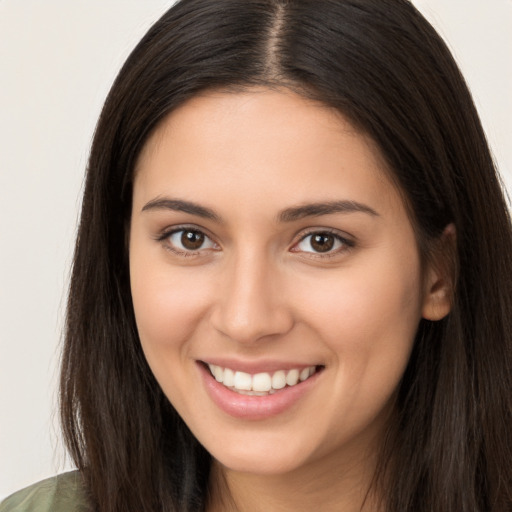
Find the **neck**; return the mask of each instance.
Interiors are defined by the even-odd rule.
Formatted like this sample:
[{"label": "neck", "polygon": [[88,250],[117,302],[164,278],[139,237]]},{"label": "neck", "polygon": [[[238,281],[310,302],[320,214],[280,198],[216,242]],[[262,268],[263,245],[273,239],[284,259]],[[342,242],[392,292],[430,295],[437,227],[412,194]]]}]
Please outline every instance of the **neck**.
[{"label": "neck", "polygon": [[317,510],[324,512],[378,512],[383,510],[378,504],[377,496],[371,485],[375,468],[375,462],[367,460],[348,463],[342,468],[326,461],[319,461],[289,473],[267,475],[243,473],[231,470],[214,461],[212,466],[210,484],[210,500],[207,510],[211,512],[266,512],[270,509],[274,512],[287,512],[291,510],[298,512]]}]

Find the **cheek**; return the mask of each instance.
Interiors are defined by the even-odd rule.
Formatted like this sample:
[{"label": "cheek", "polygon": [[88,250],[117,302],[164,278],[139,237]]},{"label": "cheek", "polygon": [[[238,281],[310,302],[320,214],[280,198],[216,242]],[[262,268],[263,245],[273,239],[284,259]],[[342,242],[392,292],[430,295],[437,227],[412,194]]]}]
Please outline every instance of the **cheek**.
[{"label": "cheek", "polygon": [[405,265],[401,265],[401,259],[391,255],[381,255],[370,264],[362,264],[346,271],[339,281],[339,286],[325,295],[323,311],[325,315],[336,319],[337,329],[350,331],[364,345],[371,345],[377,340],[395,339],[396,341],[413,338],[421,315],[421,293],[419,264],[414,253]]},{"label": "cheek", "polygon": [[391,256],[387,259],[381,255],[378,261],[344,270],[324,282],[317,282],[315,286],[307,286],[309,292],[302,294],[305,316],[332,354],[334,364],[343,370],[338,373],[339,378],[350,381],[350,388],[355,396],[371,388],[376,395],[388,395],[399,381],[407,363],[421,316],[421,293],[419,264],[414,254],[407,265],[399,265],[401,260]]},{"label": "cheek", "polygon": [[[345,436],[347,432],[356,432],[364,425],[381,424],[375,419],[379,417],[384,421],[388,413],[388,406],[407,365],[421,315],[420,272],[414,264],[409,270],[388,265],[386,273],[374,267],[366,267],[364,272],[352,272],[349,277],[339,281],[336,291],[323,294],[322,307],[319,303],[320,289],[308,299],[316,304],[314,321],[323,343],[328,347],[332,356],[331,364],[336,370],[333,375],[332,393],[329,399],[334,419],[329,430],[333,439],[339,441],[339,436]],[[340,423],[346,425],[347,430],[339,434],[337,427]]]},{"label": "cheek", "polygon": [[198,327],[206,309],[208,291],[204,287],[204,280],[199,271],[173,272],[169,266],[150,259],[140,259],[133,257],[131,263],[131,286],[136,322],[142,347],[150,365],[154,369],[165,364],[165,360],[178,358],[182,360],[187,357],[189,342]]},{"label": "cheek", "polygon": [[132,272],[132,291],[136,322],[142,349],[149,367],[164,393],[178,411],[186,417],[190,414],[191,400],[188,384],[191,368],[192,354],[194,343],[204,315],[205,289],[195,285],[196,279],[173,274],[167,268],[160,272],[154,265],[151,270],[142,273],[138,270]]}]

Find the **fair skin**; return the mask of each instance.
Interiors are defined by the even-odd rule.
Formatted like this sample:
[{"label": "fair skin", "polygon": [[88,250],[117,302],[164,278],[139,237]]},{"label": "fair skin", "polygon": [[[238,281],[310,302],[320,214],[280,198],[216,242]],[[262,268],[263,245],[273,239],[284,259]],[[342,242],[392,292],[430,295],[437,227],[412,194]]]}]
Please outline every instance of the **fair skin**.
[{"label": "fair skin", "polygon": [[[392,409],[393,397],[408,360],[420,318],[436,320],[449,313],[449,298],[442,277],[432,268],[422,268],[413,229],[400,194],[388,177],[389,173],[375,145],[338,113],[284,90],[254,89],[236,93],[210,92],[194,98],[175,110],[150,137],[139,159],[135,175],[130,236],[130,271],[133,301],[141,343],[148,362],[163,391],[199,441],[213,456],[210,511],[360,511],[375,468],[376,453]],[[362,510],[377,510],[371,494]],[[238,382],[230,381],[229,372],[241,372]]]}]

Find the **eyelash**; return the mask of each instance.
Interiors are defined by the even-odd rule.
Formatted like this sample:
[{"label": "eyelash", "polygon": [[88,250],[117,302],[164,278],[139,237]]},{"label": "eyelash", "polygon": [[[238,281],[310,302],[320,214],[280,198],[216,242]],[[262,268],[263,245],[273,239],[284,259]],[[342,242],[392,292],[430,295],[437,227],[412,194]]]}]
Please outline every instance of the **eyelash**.
[{"label": "eyelash", "polygon": [[[340,235],[336,230],[325,229],[312,229],[301,235],[298,241],[294,243],[290,251],[310,255],[305,257],[324,258],[331,258],[341,253],[347,252],[355,246],[355,242]],[[157,241],[161,242],[166,249],[182,257],[191,257],[199,255],[204,249],[202,245],[198,250],[180,249],[170,242],[171,237],[179,233],[194,233],[203,236],[205,240],[209,240],[214,246],[218,246],[216,242],[201,229],[191,226],[178,226],[164,232],[157,237]],[[330,249],[324,253],[315,251],[301,251],[295,248],[309,237],[315,236],[313,235],[333,236],[335,245],[337,243],[342,245],[334,250]],[[215,248],[209,247],[206,250],[217,250]]]}]

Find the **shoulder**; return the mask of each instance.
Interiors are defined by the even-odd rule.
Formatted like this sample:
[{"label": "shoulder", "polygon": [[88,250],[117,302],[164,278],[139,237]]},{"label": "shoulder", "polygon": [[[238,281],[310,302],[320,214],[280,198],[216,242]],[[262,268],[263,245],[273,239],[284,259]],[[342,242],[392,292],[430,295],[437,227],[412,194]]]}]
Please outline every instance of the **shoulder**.
[{"label": "shoulder", "polygon": [[90,503],[83,485],[82,477],[78,471],[72,471],[44,480],[19,491],[5,499],[0,505],[0,512],[93,512],[93,508]]}]

